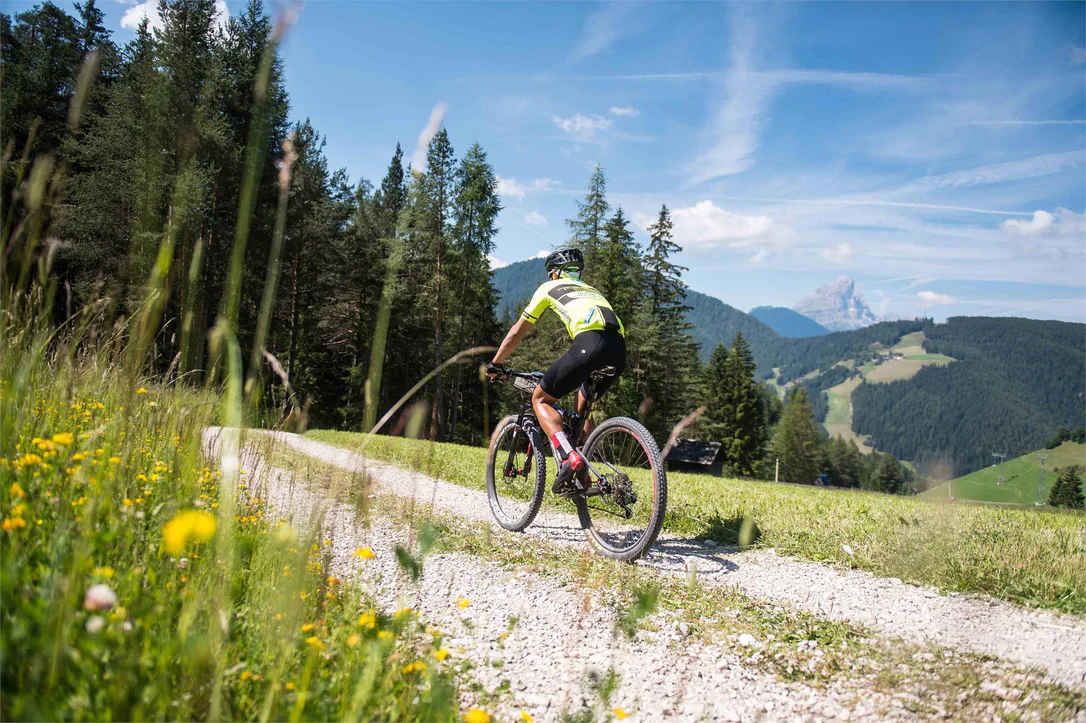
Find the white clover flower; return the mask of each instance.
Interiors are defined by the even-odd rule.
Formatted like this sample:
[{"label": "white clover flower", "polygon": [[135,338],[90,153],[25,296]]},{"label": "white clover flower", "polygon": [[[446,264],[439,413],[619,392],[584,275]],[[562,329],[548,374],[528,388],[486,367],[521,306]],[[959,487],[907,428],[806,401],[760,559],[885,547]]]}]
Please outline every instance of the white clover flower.
[{"label": "white clover flower", "polygon": [[113,608],[117,603],[117,597],[110,587],[104,584],[96,584],[89,588],[85,594],[84,605],[85,609],[92,611],[107,610]]},{"label": "white clover flower", "polygon": [[85,628],[88,633],[95,634],[99,633],[103,628],[105,624],[104,618],[98,615],[94,615],[87,619],[85,624]]}]

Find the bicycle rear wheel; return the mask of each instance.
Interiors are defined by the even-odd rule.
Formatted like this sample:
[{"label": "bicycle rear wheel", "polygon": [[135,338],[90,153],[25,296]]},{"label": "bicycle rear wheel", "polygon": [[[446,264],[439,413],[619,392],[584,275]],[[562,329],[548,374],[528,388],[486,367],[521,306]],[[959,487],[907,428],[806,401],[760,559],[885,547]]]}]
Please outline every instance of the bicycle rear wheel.
[{"label": "bicycle rear wheel", "polygon": [[606,557],[626,561],[633,561],[644,555],[655,541],[661,529],[666,509],[667,497],[666,474],[658,445],[645,427],[633,419],[620,417],[607,420],[594,430],[581,452],[601,479],[593,479],[593,487],[599,493],[576,499],[580,521],[595,549]]},{"label": "bicycle rear wheel", "polygon": [[546,484],[546,458],[544,452],[532,443],[532,439],[526,431],[517,425],[517,415],[510,415],[500,421],[493,432],[487,458],[486,475],[488,498],[493,515],[501,526],[512,531],[522,531],[533,521],[541,506]]}]

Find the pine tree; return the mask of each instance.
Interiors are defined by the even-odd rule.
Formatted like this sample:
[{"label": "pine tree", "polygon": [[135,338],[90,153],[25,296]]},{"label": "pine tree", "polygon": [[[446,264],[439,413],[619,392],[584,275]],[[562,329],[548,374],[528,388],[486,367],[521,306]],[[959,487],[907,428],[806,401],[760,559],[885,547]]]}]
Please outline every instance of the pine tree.
[{"label": "pine tree", "polygon": [[[481,146],[477,143],[471,146],[458,167],[454,207],[455,221],[453,232],[457,253],[457,262],[451,274],[454,288],[459,289],[454,306],[459,316],[456,352],[487,342],[492,343],[498,332],[494,311],[497,296],[492,284],[488,256],[493,253],[497,216],[501,209],[500,197],[497,191],[496,176]],[[468,402],[480,395],[462,394],[462,384],[465,367],[473,369],[479,360],[470,360],[472,364],[458,364],[453,385],[449,437],[456,440],[461,410],[476,406]],[[472,375],[469,379],[470,388],[475,389]],[[474,425],[473,430],[478,431],[480,425]]]},{"label": "pine tree", "polygon": [[577,202],[577,218],[567,219],[566,223],[570,231],[570,244],[582,250],[588,263],[604,240],[604,231],[610,206],[606,199],[606,179],[602,168],[597,165],[590,178],[588,190],[584,202]]},{"label": "pine tree", "polygon": [[1084,509],[1086,505],[1086,498],[1083,493],[1082,482],[1082,468],[1078,465],[1073,465],[1062,470],[1059,474],[1057,480],[1050,493],[1048,504],[1054,507],[1062,507],[1074,509]]},{"label": "pine tree", "polygon": [[727,461],[734,473],[743,476],[753,476],[764,454],[766,439],[762,393],[754,377],[756,367],[752,353],[741,333],[737,333],[725,364],[725,374],[729,399],[728,407],[734,416],[728,423],[732,426],[725,438],[720,440],[724,446]]},{"label": "pine tree", "polygon": [[823,438],[818,426],[814,421],[805,389],[801,386],[795,386],[790,389],[773,441],[773,452],[780,462],[782,481],[810,484],[822,473],[823,453]]},{"label": "pine tree", "polygon": [[888,453],[876,453],[876,461],[866,489],[892,494],[901,493],[904,482],[904,475],[901,465],[893,455]]},{"label": "pine tree", "polygon": [[[429,254],[433,261],[431,281],[429,286],[433,307],[433,357],[434,368],[439,368],[445,357],[444,340],[447,257],[450,251],[449,242],[454,211],[453,204],[455,197],[455,161],[453,149],[446,130],[442,128],[430,142],[427,157],[427,168],[422,184],[425,200],[425,236],[429,246]],[[431,409],[431,423],[430,436],[432,441],[440,441],[445,439],[444,396],[444,378],[440,368],[434,379],[434,391]]]},{"label": "pine tree", "polygon": [[846,441],[839,436],[831,439],[827,446],[827,456],[830,469],[831,482],[835,485],[845,487],[857,487],[861,485],[863,462],[862,456],[854,440]]}]

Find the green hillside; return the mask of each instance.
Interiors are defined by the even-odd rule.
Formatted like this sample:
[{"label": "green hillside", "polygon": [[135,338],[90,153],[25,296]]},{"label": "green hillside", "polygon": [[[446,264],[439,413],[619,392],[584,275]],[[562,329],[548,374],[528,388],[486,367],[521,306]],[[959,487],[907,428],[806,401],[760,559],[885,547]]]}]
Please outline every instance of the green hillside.
[{"label": "green hillside", "polygon": [[1038,489],[1041,481],[1038,454],[1050,455],[1045,462],[1044,488],[1040,495],[1041,502],[1046,503],[1049,492],[1056,479],[1055,470],[1075,464],[1086,465],[1086,445],[1069,442],[1065,442],[1055,449],[1030,452],[1003,464],[1004,483],[1000,486],[1000,469],[998,464],[989,466],[924,492],[919,496],[930,499],[946,499],[951,496],[959,500],[998,503],[1032,505],[1038,500]]},{"label": "green hillside", "polygon": [[828,329],[800,313],[785,307],[759,306],[750,310],[749,314],[769,326],[783,336],[793,338],[819,336],[831,333]]}]

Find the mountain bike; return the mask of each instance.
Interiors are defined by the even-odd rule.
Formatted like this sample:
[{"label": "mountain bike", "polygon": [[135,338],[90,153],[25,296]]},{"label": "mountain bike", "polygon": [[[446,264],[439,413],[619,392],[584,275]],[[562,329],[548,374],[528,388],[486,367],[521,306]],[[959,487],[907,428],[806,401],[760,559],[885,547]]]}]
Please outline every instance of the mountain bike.
[{"label": "mountain bike", "polygon": [[[634,419],[615,416],[595,427],[581,449],[587,468],[573,486],[577,489],[555,493],[575,503],[580,523],[593,547],[605,557],[626,561],[636,560],[648,551],[661,530],[667,503],[667,479],[659,447],[647,429]],[[547,451],[551,446],[532,409],[530,398],[544,375],[539,372],[522,373],[509,370],[498,379],[509,381],[528,398],[518,413],[502,418],[492,433],[486,465],[487,490],[492,513],[499,524],[507,530],[522,532],[533,522],[541,506],[547,485]],[[596,384],[608,374],[606,369],[593,373],[588,385],[588,404],[583,415],[555,404],[561,416],[565,433],[573,447],[579,447],[584,420],[592,413]],[[556,450],[549,449],[556,469],[561,465]]]}]

